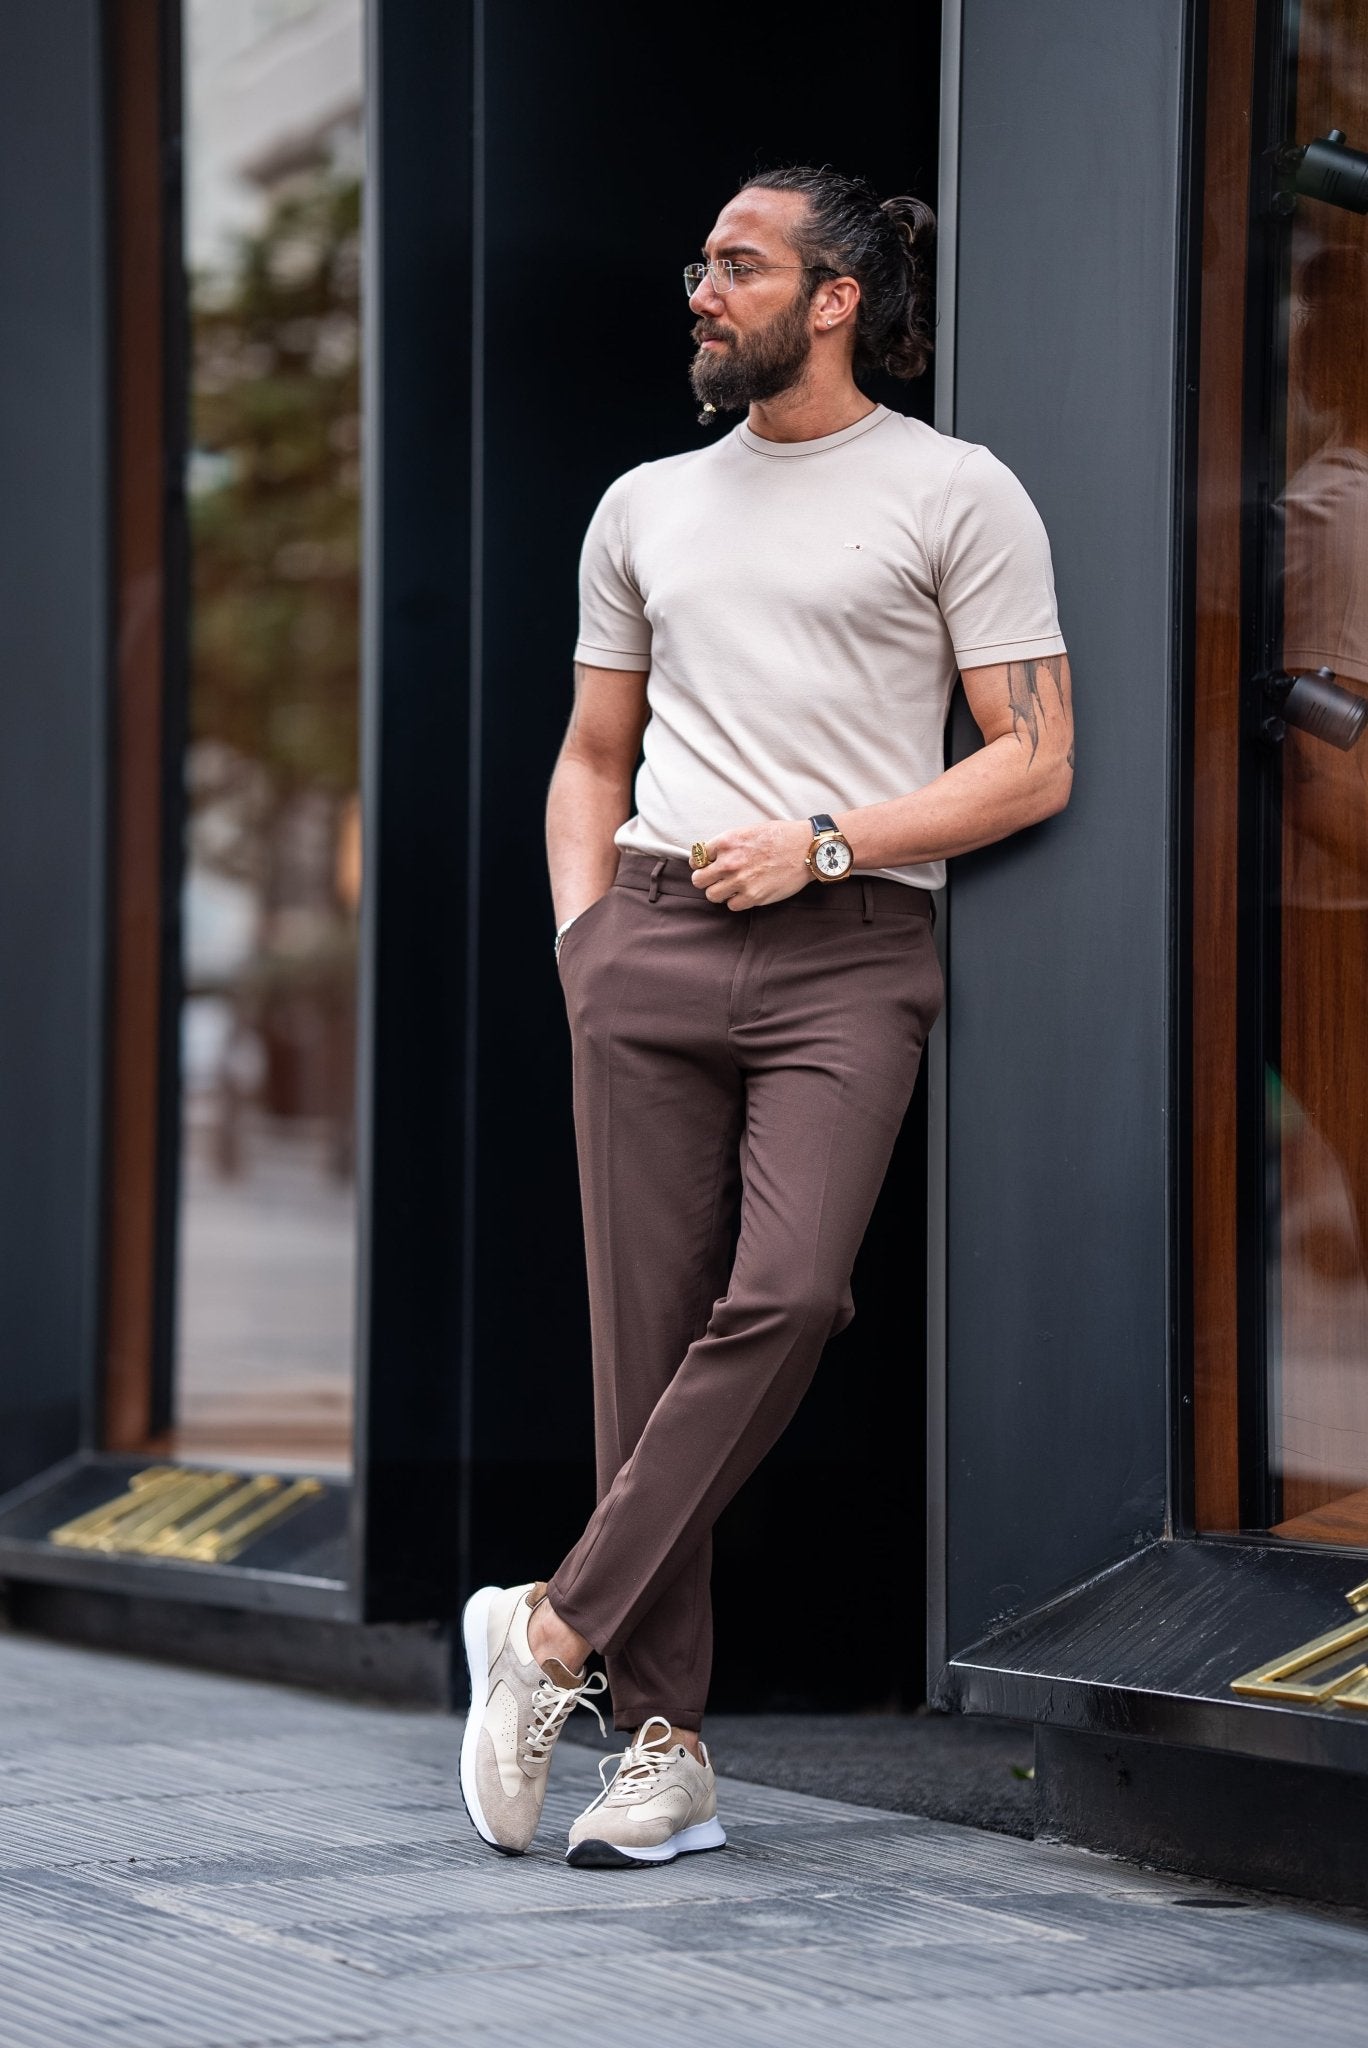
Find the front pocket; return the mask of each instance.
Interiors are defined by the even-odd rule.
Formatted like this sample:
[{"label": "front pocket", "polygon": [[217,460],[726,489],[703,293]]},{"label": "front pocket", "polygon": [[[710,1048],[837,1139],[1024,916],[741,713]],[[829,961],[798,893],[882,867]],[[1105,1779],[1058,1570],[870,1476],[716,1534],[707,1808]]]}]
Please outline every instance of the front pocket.
[{"label": "front pocket", "polygon": [[614,889],[610,883],[609,888],[577,915],[562,937],[556,960],[558,970],[562,970],[568,949],[573,950],[582,934],[585,925],[613,895]]}]

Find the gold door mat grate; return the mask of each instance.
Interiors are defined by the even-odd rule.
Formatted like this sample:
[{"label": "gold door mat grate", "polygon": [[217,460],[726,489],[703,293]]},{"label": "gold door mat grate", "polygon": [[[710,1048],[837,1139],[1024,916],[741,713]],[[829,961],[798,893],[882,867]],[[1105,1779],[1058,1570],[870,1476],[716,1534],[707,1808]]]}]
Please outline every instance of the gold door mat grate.
[{"label": "gold door mat grate", "polygon": [[309,1477],[287,1481],[280,1476],[152,1465],[133,1475],[120,1495],[50,1530],[49,1540],[59,1546],[84,1551],[218,1564],[235,1560],[249,1545],[327,1489],[322,1481]]}]

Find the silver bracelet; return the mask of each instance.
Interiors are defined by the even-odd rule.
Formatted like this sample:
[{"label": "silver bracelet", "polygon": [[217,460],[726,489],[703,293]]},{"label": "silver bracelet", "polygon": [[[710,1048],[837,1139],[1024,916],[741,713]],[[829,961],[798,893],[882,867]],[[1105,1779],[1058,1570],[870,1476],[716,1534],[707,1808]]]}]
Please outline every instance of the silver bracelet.
[{"label": "silver bracelet", "polygon": [[556,930],[554,941],[554,957],[558,960],[562,937],[572,924],[580,913],[576,913],[575,915],[565,920]]}]

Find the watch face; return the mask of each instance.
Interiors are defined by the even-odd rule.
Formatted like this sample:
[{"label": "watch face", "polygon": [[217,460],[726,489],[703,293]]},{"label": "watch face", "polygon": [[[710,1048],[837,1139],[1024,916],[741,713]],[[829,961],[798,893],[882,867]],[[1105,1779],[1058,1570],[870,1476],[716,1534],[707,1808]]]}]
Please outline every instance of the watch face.
[{"label": "watch face", "polygon": [[842,840],[825,840],[818,846],[813,857],[815,865],[822,874],[832,877],[844,875],[852,864],[853,856],[850,846]]}]

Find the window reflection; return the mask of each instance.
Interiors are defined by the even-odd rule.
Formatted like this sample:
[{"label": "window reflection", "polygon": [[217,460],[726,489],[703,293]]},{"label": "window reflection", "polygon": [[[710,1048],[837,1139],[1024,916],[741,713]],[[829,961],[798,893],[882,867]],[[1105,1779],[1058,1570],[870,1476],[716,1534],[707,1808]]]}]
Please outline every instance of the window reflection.
[{"label": "window reflection", "polygon": [[359,750],[361,21],[358,0],[186,0],[185,189],[190,338],[190,667],[184,778],[179,1259],[174,1404],[176,1450],[267,1463],[343,1464],[350,1458],[355,1206],[353,1175],[357,918],[360,878]]},{"label": "window reflection", "polygon": [[[1281,1024],[1278,1070],[1270,1075],[1270,1454],[1281,1493],[1282,1533],[1331,1541],[1368,1542],[1368,1071],[1363,1056],[1368,1015],[1368,741],[1343,749],[1312,733],[1290,727],[1282,749]],[[1283,668],[1291,674],[1318,672],[1354,698],[1368,694],[1368,362],[1359,343],[1368,313],[1368,222],[1341,209],[1303,198],[1292,221],[1286,403],[1286,482],[1276,508],[1282,530]],[[1368,4],[1363,0],[1311,0],[1301,9],[1296,135],[1303,141],[1339,126],[1359,143],[1368,131]]]}]

